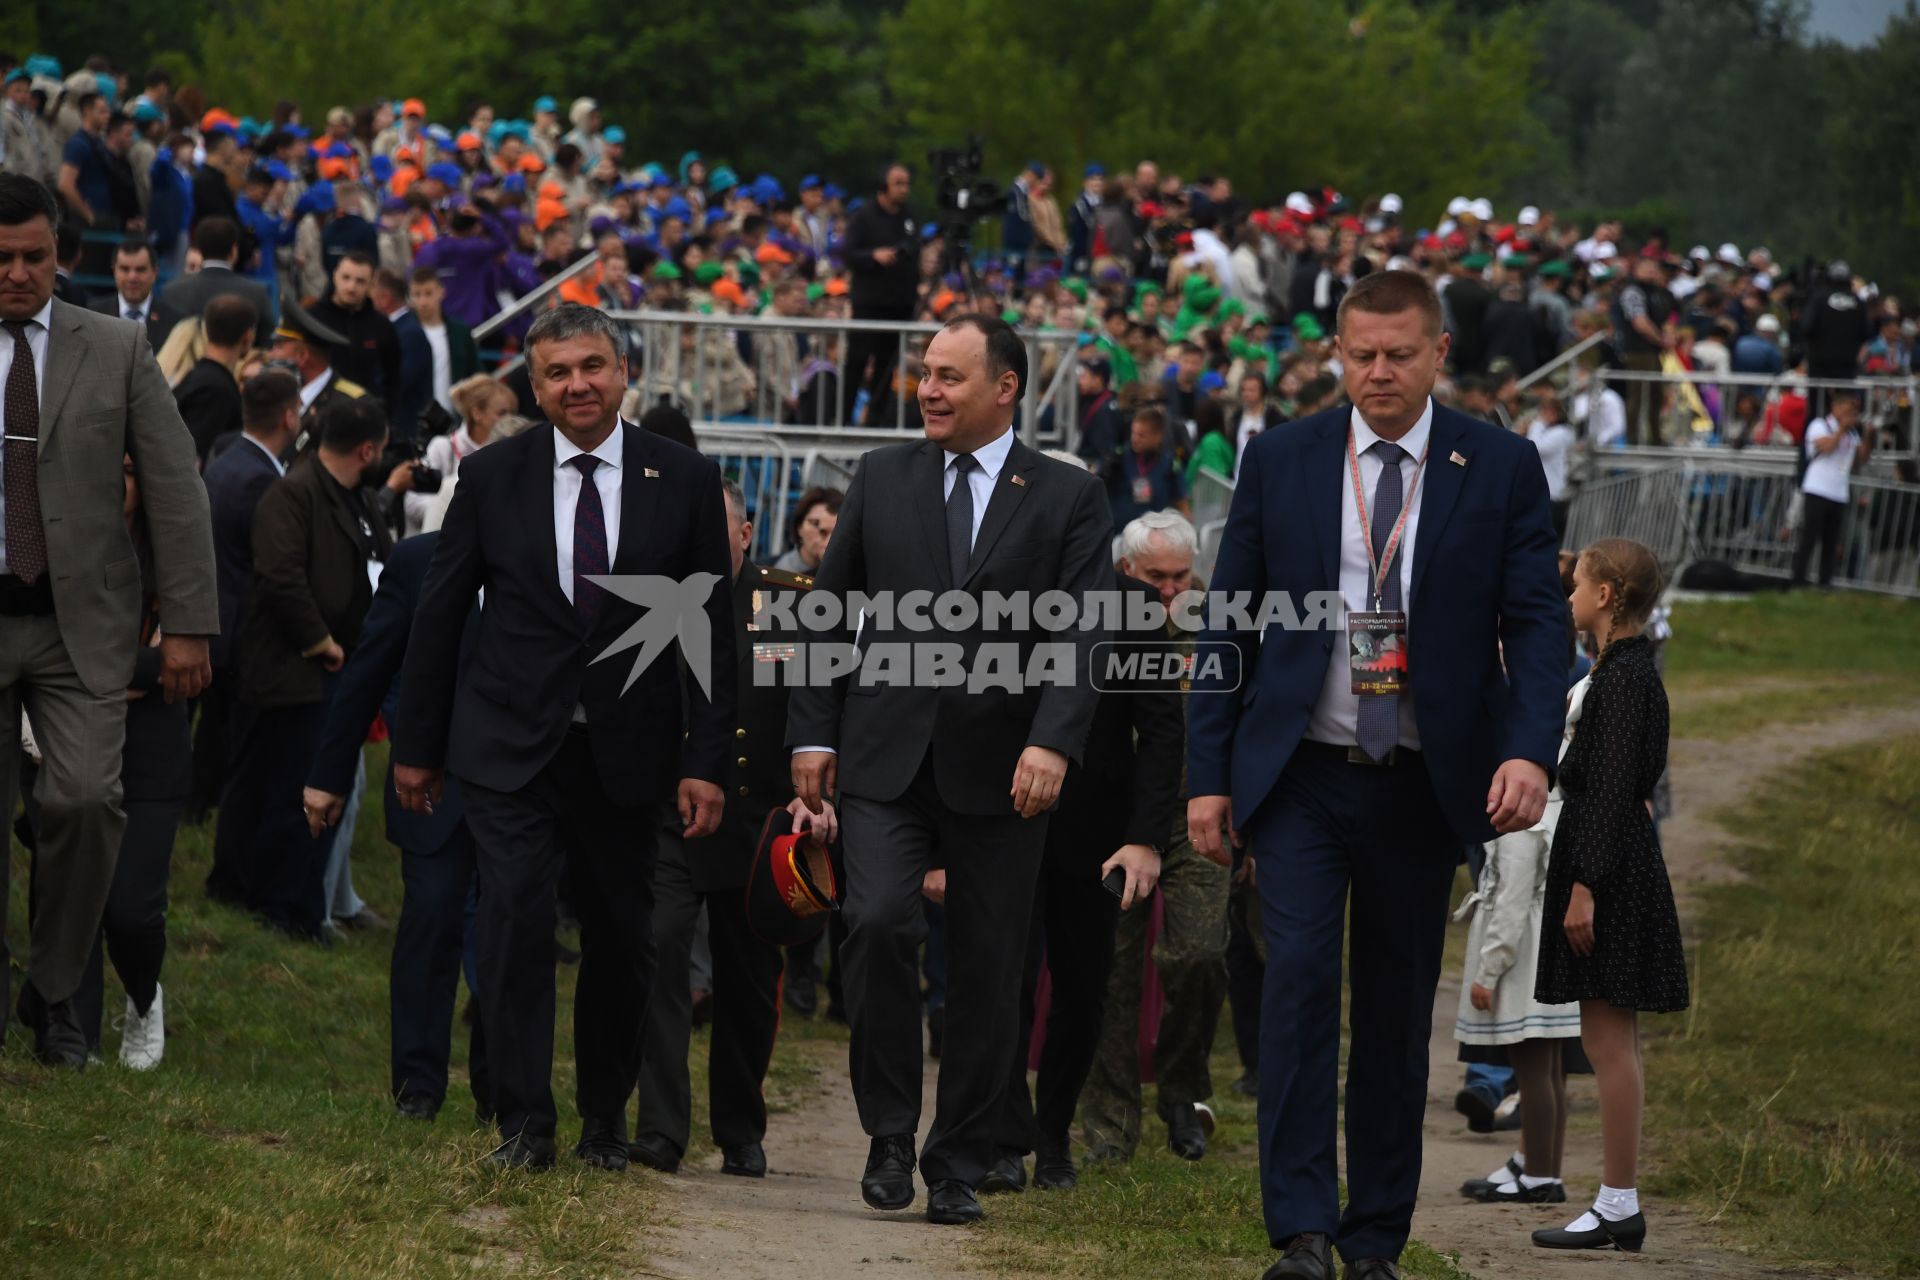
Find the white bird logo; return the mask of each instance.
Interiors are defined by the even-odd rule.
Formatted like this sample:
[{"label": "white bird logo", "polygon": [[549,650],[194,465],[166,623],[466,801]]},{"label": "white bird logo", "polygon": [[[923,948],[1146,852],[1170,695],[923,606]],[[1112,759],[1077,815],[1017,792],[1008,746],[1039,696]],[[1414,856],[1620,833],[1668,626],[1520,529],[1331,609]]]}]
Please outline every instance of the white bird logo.
[{"label": "white bird logo", "polygon": [[628,691],[642,673],[677,637],[686,663],[703,694],[711,698],[711,625],[704,607],[721,575],[700,571],[683,580],[656,575],[589,575],[586,579],[622,599],[645,608],[646,613],[594,659],[595,663],[637,646],[639,651],[621,693]]}]

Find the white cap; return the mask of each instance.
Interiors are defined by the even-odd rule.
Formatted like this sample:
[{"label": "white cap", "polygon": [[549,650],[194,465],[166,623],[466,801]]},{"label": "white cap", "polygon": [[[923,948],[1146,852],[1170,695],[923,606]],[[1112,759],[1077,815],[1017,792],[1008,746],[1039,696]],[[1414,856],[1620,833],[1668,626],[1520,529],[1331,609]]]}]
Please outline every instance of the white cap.
[{"label": "white cap", "polygon": [[1688,258],[1697,261],[1707,261],[1711,259],[1712,255],[1708,248],[1703,244],[1698,244],[1688,251]]},{"label": "white cap", "polygon": [[1517,217],[1517,224],[1521,226],[1534,226],[1538,224],[1540,217],[1540,210],[1534,206],[1525,206],[1520,211]]},{"label": "white cap", "polygon": [[1618,252],[1618,247],[1612,241],[1603,241],[1595,244],[1592,253],[1593,258],[1604,260],[1614,258]]},{"label": "white cap", "polygon": [[1402,212],[1404,207],[1402,199],[1398,194],[1388,193],[1382,197],[1379,203],[1379,211],[1384,214],[1398,214]]},{"label": "white cap", "polygon": [[1463,196],[1457,196],[1448,202],[1446,213],[1451,219],[1470,213],[1472,209],[1472,201]]},{"label": "white cap", "polygon": [[1386,270],[1396,270],[1417,269],[1416,265],[1412,259],[1404,255],[1396,255],[1388,260],[1386,264]]},{"label": "white cap", "polygon": [[1285,202],[1286,209],[1294,213],[1311,217],[1314,211],[1313,203],[1303,192],[1295,191],[1288,195]]},{"label": "white cap", "polygon": [[1716,255],[1719,261],[1730,265],[1739,266],[1744,265],[1744,260],[1736,246],[1730,242],[1721,244]]},{"label": "white cap", "polygon": [[1770,250],[1763,246],[1759,246],[1750,251],[1749,258],[1750,262],[1757,259],[1764,263],[1771,264],[1772,260]]},{"label": "white cap", "polygon": [[1773,286],[1773,279],[1770,274],[1762,272],[1754,275],[1752,281],[1754,286],[1764,292],[1770,291]]},{"label": "white cap", "polygon": [[1756,333],[1771,334],[1777,334],[1781,327],[1778,318],[1771,314],[1763,314],[1756,319],[1755,324]]},{"label": "white cap", "polygon": [[1483,222],[1490,222],[1494,215],[1494,209],[1489,199],[1483,197],[1475,199],[1471,204],[1470,211],[1474,217]]}]

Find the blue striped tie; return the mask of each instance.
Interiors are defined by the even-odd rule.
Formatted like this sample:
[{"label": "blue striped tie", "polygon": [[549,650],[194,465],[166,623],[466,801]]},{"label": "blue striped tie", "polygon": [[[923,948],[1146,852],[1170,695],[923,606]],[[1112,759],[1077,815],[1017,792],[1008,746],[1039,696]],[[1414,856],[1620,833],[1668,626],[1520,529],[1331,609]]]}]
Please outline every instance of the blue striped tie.
[{"label": "blue striped tie", "polygon": [[590,629],[606,595],[602,587],[586,580],[589,575],[605,575],[610,572],[608,541],[603,504],[593,475],[603,460],[584,454],[570,459],[568,464],[579,470],[583,477],[574,515],[573,571],[573,597],[577,614],[584,628]]}]

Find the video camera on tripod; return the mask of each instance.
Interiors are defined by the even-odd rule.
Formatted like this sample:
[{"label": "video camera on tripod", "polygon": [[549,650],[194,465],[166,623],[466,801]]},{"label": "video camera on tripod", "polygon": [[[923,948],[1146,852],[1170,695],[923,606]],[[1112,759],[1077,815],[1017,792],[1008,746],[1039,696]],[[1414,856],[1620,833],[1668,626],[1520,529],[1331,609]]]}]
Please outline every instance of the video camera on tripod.
[{"label": "video camera on tripod", "polygon": [[974,134],[963,149],[938,149],[928,152],[929,165],[937,178],[936,197],[940,234],[943,244],[940,273],[958,272],[966,277],[971,290],[970,240],[974,222],[1005,211],[1009,200],[999,185],[981,178],[984,163],[983,139]]}]

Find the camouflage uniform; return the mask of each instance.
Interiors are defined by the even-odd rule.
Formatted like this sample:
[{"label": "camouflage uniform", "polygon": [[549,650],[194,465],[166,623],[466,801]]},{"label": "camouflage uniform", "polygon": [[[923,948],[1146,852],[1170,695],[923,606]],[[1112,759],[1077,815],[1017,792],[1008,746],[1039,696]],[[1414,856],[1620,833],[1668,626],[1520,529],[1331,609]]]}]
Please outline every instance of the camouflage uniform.
[{"label": "camouflage uniform", "polygon": [[[1152,955],[1166,999],[1154,1051],[1159,1113],[1164,1119],[1169,1106],[1206,1101],[1212,1094],[1209,1059],[1228,981],[1225,959],[1230,872],[1195,853],[1187,837],[1185,805],[1180,802],[1164,852],[1158,890],[1163,906],[1163,923]],[[1107,993],[1101,1041],[1081,1103],[1082,1138],[1091,1151],[1131,1158],[1139,1142],[1142,1113],[1138,1044],[1138,1030],[1149,904],[1141,903],[1120,915]],[[1175,641],[1190,658],[1195,636],[1171,629]],[[1183,761],[1180,797],[1184,801],[1188,793]]]}]

